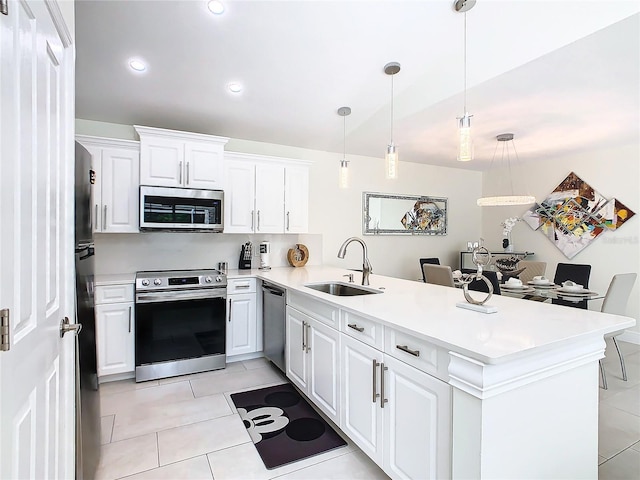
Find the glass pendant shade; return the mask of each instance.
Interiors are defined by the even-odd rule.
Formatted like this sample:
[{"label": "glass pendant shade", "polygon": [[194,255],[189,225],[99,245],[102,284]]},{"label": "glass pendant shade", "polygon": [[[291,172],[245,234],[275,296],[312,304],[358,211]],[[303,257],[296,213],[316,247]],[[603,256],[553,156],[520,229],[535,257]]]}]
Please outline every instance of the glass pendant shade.
[{"label": "glass pendant shade", "polygon": [[393,143],[388,145],[387,150],[385,156],[385,179],[396,179],[398,176],[398,154],[396,146]]},{"label": "glass pendant shade", "polygon": [[471,116],[466,112],[464,116],[459,118],[458,143],[458,153],[457,160],[464,162],[473,160],[473,145],[471,133],[470,118]]},{"label": "glass pendant shade", "polygon": [[340,164],[339,173],[339,188],[344,189],[349,188],[349,179],[348,162],[343,159]]}]

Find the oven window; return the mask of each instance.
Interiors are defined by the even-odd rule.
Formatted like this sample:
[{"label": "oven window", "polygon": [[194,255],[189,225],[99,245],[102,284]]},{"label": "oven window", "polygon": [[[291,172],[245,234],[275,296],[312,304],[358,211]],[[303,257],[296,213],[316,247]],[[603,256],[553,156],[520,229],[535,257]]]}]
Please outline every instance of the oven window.
[{"label": "oven window", "polygon": [[135,347],[136,366],[168,361],[186,359],[225,353],[225,298],[178,301],[136,304]]},{"label": "oven window", "polygon": [[144,199],[143,220],[145,223],[168,224],[207,225],[218,225],[222,223],[222,201],[218,199],[192,198],[183,198],[177,197],[145,195]]}]

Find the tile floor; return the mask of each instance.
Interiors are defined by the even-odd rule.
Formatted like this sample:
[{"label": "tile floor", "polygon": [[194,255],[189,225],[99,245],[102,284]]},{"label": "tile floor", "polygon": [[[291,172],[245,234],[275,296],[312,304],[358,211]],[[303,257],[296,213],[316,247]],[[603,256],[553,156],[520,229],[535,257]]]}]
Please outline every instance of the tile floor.
[{"label": "tile floor", "polygon": [[[388,477],[353,444],[273,470],[266,469],[251,442],[230,398],[231,393],[282,383],[287,380],[262,358],[230,364],[223,370],[136,384],[131,380],[101,384],[102,430],[101,461],[95,479],[206,479],[210,480],[279,478],[286,479],[384,479]],[[600,389],[599,448],[599,480],[640,479],[640,346],[619,341],[627,362],[628,382],[622,382],[616,350],[608,343],[605,362],[609,390]]]}]

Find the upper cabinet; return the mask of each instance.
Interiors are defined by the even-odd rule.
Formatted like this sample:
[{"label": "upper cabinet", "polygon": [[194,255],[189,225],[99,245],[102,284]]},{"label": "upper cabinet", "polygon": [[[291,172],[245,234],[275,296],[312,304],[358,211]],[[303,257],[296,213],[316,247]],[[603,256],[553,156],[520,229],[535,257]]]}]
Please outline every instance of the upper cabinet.
[{"label": "upper cabinet", "polygon": [[231,152],[225,152],[225,233],[305,233],[308,228],[308,188],[309,162],[257,155]]},{"label": "upper cabinet", "polygon": [[193,133],[139,126],[134,127],[140,138],[140,184],[145,185],[223,190],[224,173],[223,169],[224,157],[224,147],[229,138]]},{"label": "upper cabinet", "polygon": [[138,215],[139,175],[139,142],[79,135],[75,138],[88,150],[92,157],[92,168],[95,172],[96,181],[92,188],[92,220],[93,232],[112,233],[137,233],[139,229]]}]

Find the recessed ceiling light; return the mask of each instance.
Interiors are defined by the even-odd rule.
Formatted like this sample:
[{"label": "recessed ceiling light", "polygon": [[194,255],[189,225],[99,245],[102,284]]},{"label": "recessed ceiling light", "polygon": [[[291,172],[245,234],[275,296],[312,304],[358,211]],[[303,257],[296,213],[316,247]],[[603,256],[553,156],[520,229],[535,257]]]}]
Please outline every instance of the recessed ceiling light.
[{"label": "recessed ceiling light", "polygon": [[225,11],[225,7],[223,3],[219,0],[210,0],[207,5],[208,9],[214,14],[216,15],[220,15]]},{"label": "recessed ceiling light", "polygon": [[129,62],[129,67],[134,70],[138,72],[142,72],[146,70],[147,67],[145,63],[141,60],[137,59],[131,59]]},{"label": "recessed ceiling light", "polygon": [[243,88],[241,84],[234,82],[227,84],[227,86],[228,90],[232,93],[237,94],[242,92]]}]

